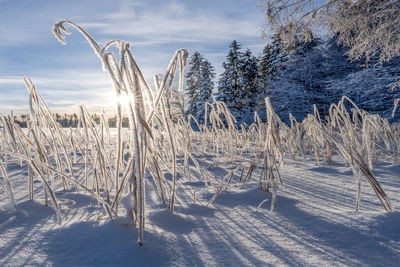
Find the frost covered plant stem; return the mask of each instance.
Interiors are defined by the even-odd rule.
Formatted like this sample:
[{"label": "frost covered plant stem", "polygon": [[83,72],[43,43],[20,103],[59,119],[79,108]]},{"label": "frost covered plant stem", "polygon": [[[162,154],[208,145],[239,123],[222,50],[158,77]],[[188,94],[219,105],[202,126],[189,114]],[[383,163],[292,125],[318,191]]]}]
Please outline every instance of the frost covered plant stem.
[{"label": "frost covered plant stem", "polygon": [[18,212],[18,208],[16,202],[11,184],[9,180],[7,172],[2,159],[0,158],[0,167],[1,173],[4,178],[5,186],[4,184],[0,179],[0,184],[1,184],[5,192],[7,192],[7,193],[15,208]]},{"label": "frost covered plant stem", "polygon": [[[62,222],[60,208],[56,195],[61,188],[68,189],[71,185],[92,197],[92,203],[100,204],[104,209],[99,218],[106,214],[112,221],[118,214],[118,206],[128,201],[128,214],[139,229],[138,242],[143,245],[146,222],[146,188],[152,188],[162,204],[167,204],[171,213],[181,200],[178,194],[188,188],[180,179],[204,181],[207,191],[214,190],[212,197],[204,205],[210,205],[225,190],[239,190],[244,184],[249,183],[258,166],[262,164],[259,187],[272,193],[271,210],[275,208],[278,189],[283,188],[283,183],[279,172],[285,156],[290,155],[295,161],[298,156],[314,155],[317,165],[322,157],[325,163],[338,150],[347,164],[352,167],[357,184],[356,207],[358,211],[361,194],[361,182],[365,179],[371,186],[387,212],[394,209],[371,169],[379,156],[394,158],[399,154],[399,130],[381,117],[368,114],[360,109],[347,98],[331,106],[326,123],[321,119],[316,109],[302,122],[298,122],[291,116],[291,126],[284,125],[273,109],[269,99],[265,99],[267,122],[263,123],[256,113],[253,124],[238,127],[234,117],[223,102],[206,103],[203,124],[190,115],[187,121],[182,116],[172,119],[165,104],[172,94],[175,75],[179,73],[179,90],[182,90],[183,69],[187,59],[187,51],[182,49],[175,51],[163,78],[155,77],[155,90],[151,90],[130,51],[130,45],[120,40],[114,40],[101,47],[79,26],[68,20],[55,24],[54,31],[57,38],[65,44],[65,23],[71,25],[84,35],[100,59],[104,70],[108,73],[113,87],[117,96],[127,95],[129,102],[127,114],[123,114],[120,103],[116,105],[117,119],[117,134],[114,141],[110,133],[107,116],[103,112],[98,125],[84,106],[80,105],[79,126],[75,129],[62,129],[29,77],[24,79],[29,92],[31,117],[28,123],[28,130],[24,131],[9,117],[0,116],[0,187],[17,209],[17,204],[11,187],[13,177],[6,172],[9,159],[17,159],[20,165],[26,164],[28,171],[27,191],[30,200],[38,199],[37,195],[44,196],[46,205],[50,204],[57,214],[58,222]],[[223,164],[232,167],[225,176],[220,176],[201,166],[201,159],[206,160],[212,158],[213,163],[208,167],[213,168]],[[122,129],[121,120],[124,115],[129,116],[129,130]],[[109,49],[112,45],[117,45],[119,56],[115,56]],[[348,101],[353,107],[353,113],[346,111],[344,101]],[[200,131],[191,128],[193,120]],[[197,173],[197,177],[191,177],[190,172]],[[40,179],[41,183],[35,183],[34,178]],[[171,179],[166,178],[166,173],[171,174]],[[84,165],[79,173],[79,164]]]},{"label": "frost covered plant stem", "polygon": [[400,98],[399,98],[395,100],[394,103],[394,107],[392,113],[392,117],[394,117],[394,115],[397,109],[400,102]]},{"label": "frost covered plant stem", "polygon": [[[361,187],[360,185],[363,178],[369,183],[386,211],[394,211],[394,208],[377,179],[371,170],[372,165],[371,160],[371,150],[368,149],[373,145],[372,137],[376,135],[377,130],[384,129],[390,130],[384,121],[373,120],[374,116],[363,113],[351,100],[344,96],[338,105],[332,104],[330,111],[330,117],[331,127],[326,127],[313,116],[310,114],[305,122],[310,129],[315,128],[316,132],[320,132],[328,139],[335,144],[346,162],[351,166],[354,175],[357,181],[356,210],[359,210],[360,193]],[[357,125],[351,118],[345,107],[345,100],[349,101],[359,113],[363,122],[361,131]],[[388,142],[384,135],[377,133],[381,138],[375,142]]]},{"label": "frost covered plant stem", "polygon": [[[95,53],[100,59],[104,69],[108,74],[110,78],[118,99],[124,91],[129,97],[129,119],[131,134],[130,144],[131,152],[134,157],[133,161],[131,161],[132,167],[130,182],[133,186],[135,202],[135,218],[138,218],[139,228],[139,244],[143,245],[143,236],[146,212],[145,197],[145,174],[147,166],[147,156],[149,152],[148,141],[148,135],[152,136],[150,125],[152,118],[159,105],[162,94],[166,90],[167,96],[171,95],[172,82],[178,65],[180,65],[179,90],[182,90],[183,84],[183,70],[186,63],[187,52],[182,49],[177,51],[171,60],[161,85],[157,89],[157,96],[155,100],[149,86],[134,59],[130,51],[130,45],[120,40],[114,40],[109,42],[103,47],[99,46],[93,38],[84,30],[79,26],[71,21],[65,20],[55,24],[53,28],[53,32],[55,36],[61,43],[66,44],[64,34],[70,34],[63,24],[69,24],[79,31],[88,41]],[[115,165],[114,184],[116,197],[114,201],[118,201],[118,194],[121,190],[119,184],[119,173],[120,167],[123,162],[121,130],[122,124],[121,104],[117,102],[117,152]],[[174,144],[171,133],[169,132],[173,154],[173,169],[174,177],[176,177],[176,158]],[[87,117],[82,113],[82,121],[85,127],[86,144],[86,150],[85,155],[89,153],[88,148]],[[115,44],[119,50],[119,61],[116,60],[114,54],[108,51],[109,47]],[[170,201],[170,210],[173,211],[173,206],[175,195],[175,189],[176,183],[174,178],[172,194]],[[144,96],[147,95],[147,99],[151,106],[150,114],[146,117],[146,110]],[[169,127],[169,120],[164,116],[164,126]],[[164,113],[164,105],[161,105],[161,109]],[[100,158],[105,155],[105,153],[100,153]],[[88,170],[86,156],[86,170]],[[104,147],[99,147],[100,152]],[[163,190],[160,185],[158,190]],[[161,197],[163,192],[158,192]]]}]

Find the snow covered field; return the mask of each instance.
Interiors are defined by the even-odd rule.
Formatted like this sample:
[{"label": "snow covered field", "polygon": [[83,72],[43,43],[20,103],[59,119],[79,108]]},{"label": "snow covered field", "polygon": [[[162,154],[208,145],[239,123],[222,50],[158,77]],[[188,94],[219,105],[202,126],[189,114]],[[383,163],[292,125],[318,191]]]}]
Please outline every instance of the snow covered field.
[{"label": "snow covered field", "polygon": [[[60,203],[63,222],[61,226],[57,226],[55,210],[43,205],[43,201],[28,201],[26,189],[27,168],[20,168],[16,162],[9,163],[8,169],[20,211],[15,212],[5,194],[1,194],[0,204],[6,210],[0,211],[0,266],[169,266],[173,265],[200,266],[222,265],[229,266],[303,265],[314,266],[394,266],[400,262],[400,214],[396,212],[385,212],[369,185],[363,182],[360,212],[355,212],[356,184],[350,168],[344,166],[339,157],[334,157],[334,161],[326,167],[317,166],[311,161],[295,163],[289,158],[281,171],[284,187],[278,191],[278,204],[273,212],[268,211],[271,194],[257,188],[256,179],[260,174],[260,168],[256,169],[251,182],[244,184],[237,182],[241,173],[236,173],[230,187],[221,193],[209,207],[203,206],[214,194],[194,178],[192,182],[179,181],[175,214],[170,213],[166,205],[160,205],[159,199],[151,189],[147,190],[147,216],[144,246],[137,246],[138,232],[131,224],[131,219],[124,215],[124,208],[120,209],[121,216],[113,223],[106,217],[98,218],[100,208],[88,195],[59,190],[55,193]],[[380,161],[374,172],[395,207],[400,206],[400,165]],[[230,170],[228,166],[208,169],[218,175],[223,175]],[[269,199],[260,209],[256,208],[264,199]],[[202,166],[207,167],[212,161],[201,161]],[[193,200],[193,191],[196,191],[196,205]]]},{"label": "snow covered field", "polygon": [[[65,44],[65,24],[75,27],[90,43],[110,76],[118,97],[128,98],[127,114],[122,114],[121,102],[117,101],[116,130],[110,132],[108,115],[103,111],[97,122],[82,104],[76,128],[63,129],[28,76],[24,80],[30,94],[30,116],[26,129],[21,129],[12,116],[0,116],[0,266],[260,266],[273,265],[306,266],[396,266],[400,261],[400,216],[395,208],[400,203],[400,127],[379,116],[362,111],[348,97],[329,107],[329,116],[322,119],[317,108],[301,122],[290,116],[290,126],[282,122],[274,111],[269,98],[265,98],[266,122],[255,113],[252,125],[237,125],[235,118],[223,102],[206,103],[203,123],[199,123],[194,117],[172,116],[169,104],[175,72],[179,73],[179,92],[183,87],[184,66],[188,53],[184,48],[176,51],[164,76],[155,78],[155,90],[151,90],[130,52],[128,43],[114,40],[102,48],[80,27],[69,21],[60,21],[53,28],[54,35]],[[117,45],[122,55],[120,63],[107,49],[113,44]],[[123,115],[129,116],[129,129],[122,128]]]}]

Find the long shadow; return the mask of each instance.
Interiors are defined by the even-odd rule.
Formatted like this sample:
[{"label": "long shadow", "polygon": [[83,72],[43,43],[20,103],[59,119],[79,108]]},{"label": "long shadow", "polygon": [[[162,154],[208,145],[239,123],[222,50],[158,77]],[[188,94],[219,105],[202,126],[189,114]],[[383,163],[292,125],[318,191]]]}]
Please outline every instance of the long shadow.
[{"label": "long shadow", "polygon": [[[55,213],[53,209],[36,202],[27,201],[18,204],[19,211],[8,211],[0,213],[0,236],[4,242],[5,240],[4,246],[1,246],[2,242],[0,242],[0,265],[6,262],[10,262],[19,254],[21,250],[26,248],[26,246],[33,248],[37,247],[36,241],[28,239],[30,236],[34,236],[41,231],[39,226],[49,221],[50,217],[55,217]],[[25,251],[25,253],[35,253],[31,250]],[[18,264],[26,265],[29,262],[19,263]],[[56,222],[50,220],[50,222],[56,224]],[[6,238],[11,235],[12,239]],[[25,258],[30,259],[29,255]]]},{"label": "long shadow", "polygon": [[[400,217],[400,213],[389,213],[375,217],[373,221],[365,222],[357,222],[351,226],[333,222],[322,217],[311,214],[297,207],[297,200],[281,196],[278,196],[278,206],[274,212],[265,214],[264,218],[259,218],[267,224],[266,228],[272,228],[291,238],[297,243],[307,248],[308,252],[318,256],[331,262],[336,261],[346,265],[355,265],[362,264],[366,265],[391,266],[400,262]],[[259,190],[248,190],[250,191],[237,193],[233,192],[225,192],[218,197],[214,205],[224,205],[232,209],[237,209],[241,206],[246,207],[257,205],[260,201],[262,194],[264,199],[268,199],[267,210],[271,199],[271,195]],[[290,256],[290,252],[276,244],[274,246],[274,240],[261,233],[256,229],[248,229],[244,238],[253,239],[255,243],[260,243],[260,237],[265,238],[264,248],[289,265],[305,264],[300,260]],[[288,222],[292,229],[296,229],[296,233],[291,231],[280,226],[280,220],[284,220]]]},{"label": "long shadow", "polygon": [[[222,209],[217,208],[222,215],[229,220],[229,226],[215,228],[218,235],[223,237],[228,240],[232,247],[239,251],[242,257],[246,258],[253,266],[265,266],[267,263],[259,259],[249,247],[242,243],[251,242],[253,245],[258,246],[258,250],[263,250],[275,256],[280,261],[276,264],[285,264],[295,266],[300,266],[306,264],[303,260],[295,256],[287,249],[274,239],[269,233],[272,227],[277,231],[282,231],[274,226],[276,225],[267,220],[264,213],[252,213],[255,209],[263,200],[268,199],[267,204],[262,205],[261,209],[270,208],[271,195],[264,191],[256,189],[245,190],[245,188],[239,192],[223,192],[214,202],[216,207],[220,205],[228,207],[229,212],[225,212],[226,208]],[[297,201],[293,199],[279,197],[279,207],[294,208]],[[232,229],[238,229],[233,237],[232,234]],[[272,259],[265,258],[267,262]]]},{"label": "long shadow", "polygon": [[89,222],[83,223],[75,223],[70,227],[58,229],[47,233],[42,241],[43,245],[43,249],[48,258],[48,262],[56,266],[169,266],[172,258],[170,245],[164,237],[147,231],[145,234],[145,245],[139,246],[137,240],[138,234],[136,228],[113,222],[109,222],[99,226],[98,223]]},{"label": "long shadow", "polygon": [[[270,193],[244,186],[239,192],[222,192],[213,203],[213,207],[204,207],[193,204],[185,206],[176,206],[176,214],[171,214],[166,209],[149,214],[144,246],[139,247],[137,243],[138,232],[134,227],[128,226],[120,221],[101,224],[94,222],[85,222],[75,223],[70,226],[50,230],[39,240],[35,240],[36,244],[47,257],[45,262],[57,266],[169,266],[173,265],[190,266],[206,266],[211,262],[216,265],[223,265],[234,262],[240,265],[265,266],[268,259],[263,260],[260,256],[263,250],[273,255],[283,263],[289,265],[307,265],[307,258],[296,257],[288,244],[282,244],[282,240],[276,240],[270,231],[274,230],[305,249],[305,253],[314,255],[327,262],[349,265],[378,265],[393,266],[400,262],[400,213],[383,214],[366,222],[354,220],[351,226],[345,225],[336,218],[337,223],[331,221],[327,218],[309,213],[297,206],[298,201],[289,197],[278,196],[278,206],[273,213],[253,213],[258,204],[268,198],[267,209],[271,199]],[[30,202],[20,204],[21,212],[0,213],[0,225],[7,224],[5,228],[0,227],[0,237],[8,230],[18,227],[23,228],[15,238],[0,249],[0,260],[17,253],[20,241],[26,233],[34,234],[35,229],[55,214],[51,208]],[[76,196],[68,193],[59,195],[60,199],[76,200],[76,207],[82,208],[90,202],[90,197]]]},{"label": "long shadow", "polygon": [[154,225],[161,229],[161,234],[165,240],[159,240],[164,243],[163,247],[167,246],[170,240],[174,245],[172,259],[174,265],[187,266],[209,266],[210,264],[220,266],[226,266],[234,262],[240,266],[244,266],[250,263],[254,266],[265,266],[265,262],[252,256],[252,252],[247,249],[240,240],[236,240],[229,227],[222,222],[213,220],[215,209],[206,207],[202,207],[194,204],[184,208],[181,207],[176,209],[176,214],[171,214],[166,211],[160,212],[149,217],[149,221]]},{"label": "long shadow", "polygon": [[186,217],[188,216],[183,216],[178,213],[172,213],[167,209],[163,210],[155,213],[148,217],[148,220],[151,220],[151,223],[159,227],[165,231],[174,233],[180,235],[186,234],[191,232],[195,226],[193,222]]},{"label": "long shadow", "polygon": [[[320,248],[324,247],[329,254],[336,251],[341,255],[346,256],[341,259],[347,265],[359,264],[372,265],[389,266],[400,263],[400,253],[395,250],[394,246],[400,247],[400,227],[398,223],[400,218],[400,213],[387,214],[376,217],[374,222],[368,222],[364,223],[360,222],[361,226],[355,225],[350,227],[340,223],[336,223],[328,221],[321,217],[313,215],[295,207],[282,207],[287,200],[280,197],[280,207],[275,211],[279,214],[290,220],[296,227],[317,241]],[[326,253],[323,251],[316,251],[316,253]],[[389,231],[388,226],[393,227]]]},{"label": "long shadow", "polygon": [[307,169],[310,171],[315,172],[319,174],[339,175],[344,176],[352,176],[353,174],[352,170],[341,170],[337,168],[334,168],[330,166],[324,167],[326,166],[317,166],[319,167],[314,167]]},{"label": "long shadow", "polygon": [[[48,257],[47,261],[55,266],[173,266],[206,266],[203,250],[199,249],[199,245],[206,245],[206,249],[211,251],[211,257],[217,257],[212,261],[217,263],[231,262],[236,256],[234,252],[229,253],[229,243],[221,239],[217,230],[208,227],[197,229],[192,216],[188,217],[179,213],[183,209],[177,209],[177,214],[172,214],[165,210],[152,214],[147,218],[151,227],[145,231],[145,242],[143,246],[139,246],[137,242],[138,233],[137,229],[131,226],[124,226],[116,222],[109,222],[102,225],[95,223],[76,223],[69,227],[59,229],[48,232],[42,242],[43,250]],[[213,210],[208,208],[198,210],[196,206],[192,208],[197,209],[191,213],[204,216],[195,217],[204,220]],[[189,238],[194,230],[201,236],[198,240]],[[203,236],[208,236],[207,240],[203,240]],[[236,258],[237,262],[240,263],[240,258]],[[222,249],[223,253],[218,254]],[[188,207],[186,211],[192,209]]]}]

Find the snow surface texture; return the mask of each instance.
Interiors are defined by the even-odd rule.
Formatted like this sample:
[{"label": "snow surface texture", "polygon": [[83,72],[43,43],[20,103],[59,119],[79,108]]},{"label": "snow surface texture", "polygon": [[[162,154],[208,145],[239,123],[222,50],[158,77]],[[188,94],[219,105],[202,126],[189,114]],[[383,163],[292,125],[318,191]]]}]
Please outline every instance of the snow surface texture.
[{"label": "snow surface texture", "polygon": [[[98,218],[98,205],[88,196],[74,192],[58,191],[57,196],[61,205],[63,224],[57,226],[55,210],[38,202],[30,202],[26,196],[27,169],[18,167],[17,163],[9,162],[8,169],[19,209],[17,213],[3,191],[0,196],[0,232],[0,266],[223,266],[264,266],[268,265],[309,266],[394,266],[400,262],[400,216],[398,212],[386,213],[368,184],[363,182],[360,212],[355,212],[356,185],[351,169],[344,166],[339,157],[334,157],[334,161],[328,167],[318,167],[311,161],[295,163],[287,157],[281,172],[285,185],[278,193],[278,204],[273,212],[269,212],[271,194],[258,189],[255,179],[260,175],[260,168],[256,169],[251,182],[243,185],[237,183],[240,173],[236,173],[228,190],[222,192],[209,207],[203,206],[213,195],[202,182],[185,182],[180,179],[174,215],[170,213],[167,207],[159,204],[159,200],[153,190],[147,190],[148,215],[146,219],[145,245],[141,247],[137,244],[138,230],[131,225],[131,218],[124,217],[125,211],[122,204],[119,212],[122,216],[116,221],[111,223],[107,217]],[[400,165],[380,161],[375,167],[374,172],[394,205],[399,207],[400,197]],[[232,168],[221,165],[209,170],[218,175],[225,175]],[[210,158],[201,162],[204,168],[213,162]],[[258,205],[265,199],[269,200],[258,209]],[[195,204],[193,197],[195,191]]]},{"label": "snow surface texture", "polygon": [[[121,70],[117,71],[117,61],[103,49],[80,27],[67,20],[56,24],[53,30],[59,40],[65,44],[63,23],[71,24],[86,37],[110,74],[118,96],[125,89],[118,81],[125,80],[135,101],[130,107],[130,137],[119,126],[115,138],[111,138],[103,118],[100,127],[101,135],[86,108],[80,105],[82,128],[69,130],[72,152],[67,149],[65,135],[29,78],[24,79],[31,94],[30,105],[33,119],[28,138],[23,130],[13,124],[11,117],[2,117],[3,126],[2,158],[0,164],[4,182],[0,188],[0,232],[0,266],[151,266],[278,265],[393,265],[399,261],[399,246],[398,215],[392,207],[399,202],[398,165],[388,164],[384,157],[397,160],[397,156],[386,153],[395,145],[398,150],[398,128],[375,116],[365,114],[357,109],[352,122],[344,106],[345,98],[332,108],[333,117],[330,125],[324,126],[319,121],[319,115],[309,116],[300,126],[297,122],[290,131],[274,113],[269,98],[265,99],[268,125],[262,124],[256,115],[257,123],[241,135],[234,125],[233,118],[223,103],[216,103],[202,132],[190,132],[183,119],[178,124],[168,119],[161,96],[167,84],[171,84],[179,62],[179,92],[182,87],[183,68],[188,52],[181,49],[176,52],[162,81],[156,76],[155,83],[157,94],[154,107],[160,102],[161,114],[154,108],[147,116],[142,91],[147,90],[148,100],[153,101],[152,94],[129,50],[131,45],[115,40],[128,56],[129,65],[121,64]],[[309,146],[308,153],[315,152],[316,161],[332,159],[334,151],[332,141],[352,168],[345,167],[340,157],[335,157],[326,167],[315,167],[313,162],[294,163],[288,158],[283,161],[285,147],[295,161],[299,152],[306,156],[305,145]],[[87,191],[78,195],[78,190],[70,191],[68,186],[63,186],[63,179],[53,179],[53,171]],[[146,166],[147,158],[156,156],[163,162],[168,172],[160,172],[160,165],[152,158],[153,165]],[[377,198],[368,185],[355,183],[352,171],[357,178],[366,178],[376,192]],[[362,190],[361,212],[354,212],[355,197]],[[388,195],[384,193],[368,166],[372,165]],[[169,191],[168,204],[162,205],[164,192],[162,182]],[[277,196],[278,205],[273,212],[267,212],[268,203],[275,203]],[[148,123],[154,114],[158,118],[152,130]],[[27,141],[28,146],[17,146],[16,138]],[[120,184],[121,164],[125,163],[125,175]],[[261,166],[254,170],[263,154],[263,171],[260,176]],[[227,130],[218,117],[223,114],[226,118]],[[44,129],[51,129],[52,139],[47,138]],[[280,170],[281,179],[277,170],[284,161],[286,166]],[[133,175],[128,183],[124,183],[129,172]],[[138,231],[131,223],[134,218],[138,223]],[[121,118],[121,107],[118,103],[117,117]],[[58,141],[64,150],[60,159]],[[98,201],[107,209],[109,217],[101,208]],[[48,167],[56,163],[60,171]],[[44,203],[54,205],[55,209],[41,205]],[[326,154],[319,153],[320,147],[327,150]],[[384,207],[389,213],[383,213],[379,200]],[[19,163],[13,160],[14,156],[21,157]],[[248,165],[246,178],[242,180],[245,169]],[[167,87],[167,94],[171,95],[172,87]],[[278,186],[278,177],[283,183],[284,187]],[[130,150],[121,150],[128,143]],[[192,135],[202,138],[198,143]],[[115,144],[105,139],[117,139]],[[201,156],[190,151],[202,151]],[[150,174],[154,177],[155,186],[151,181]],[[115,166],[110,162],[116,156]],[[114,177],[107,172],[115,170]],[[115,181],[108,187],[109,179]],[[359,114],[364,124],[359,123]],[[37,167],[38,158],[42,165]]]}]

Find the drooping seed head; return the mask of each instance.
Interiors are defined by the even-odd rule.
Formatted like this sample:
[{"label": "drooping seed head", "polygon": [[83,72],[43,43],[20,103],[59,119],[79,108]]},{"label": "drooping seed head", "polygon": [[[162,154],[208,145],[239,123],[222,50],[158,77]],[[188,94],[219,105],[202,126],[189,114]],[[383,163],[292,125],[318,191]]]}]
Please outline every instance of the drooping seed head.
[{"label": "drooping seed head", "polygon": [[67,22],[64,20],[65,21],[56,22],[53,27],[52,30],[53,33],[57,40],[64,45],[66,44],[65,37],[64,33],[65,34],[72,34],[64,27],[63,23]]}]

